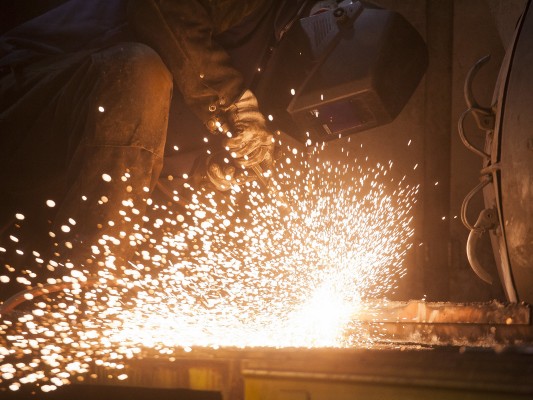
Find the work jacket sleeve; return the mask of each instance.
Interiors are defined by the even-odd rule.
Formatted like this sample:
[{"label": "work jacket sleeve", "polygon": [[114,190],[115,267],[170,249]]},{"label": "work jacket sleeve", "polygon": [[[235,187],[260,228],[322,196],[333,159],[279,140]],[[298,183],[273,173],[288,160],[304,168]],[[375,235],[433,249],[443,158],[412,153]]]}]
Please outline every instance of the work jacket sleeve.
[{"label": "work jacket sleeve", "polygon": [[216,118],[240,97],[244,90],[242,75],[231,65],[230,58],[226,51],[214,41],[214,24],[208,8],[198,0],[130,0],[128,6],[128,19],[139,39],[157,51],[171,72],[176,85],[183,95],[186,102],[202,121],[211,129]]}]

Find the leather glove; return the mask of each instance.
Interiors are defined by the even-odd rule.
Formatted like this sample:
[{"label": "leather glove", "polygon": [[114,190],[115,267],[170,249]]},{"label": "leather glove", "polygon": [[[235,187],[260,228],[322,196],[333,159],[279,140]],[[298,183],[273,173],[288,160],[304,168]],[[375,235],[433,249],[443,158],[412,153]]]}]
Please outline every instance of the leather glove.
[{"label": "leather glove", "polygon": [[267,170],[271,169],[273,161],[274,143],[273,135],[267,130],[265,119],[259,110],[257,100],[253,93],[249,90],[246,90],[239,100],[228,110],[228,121],[232,130],[222,144],[229,152],[236,164],[246,168],[261,164],[263,170]]},{"label": "leather glove", "polygon": [[229,158],[228,154],[220,152],[214,154],[201,156],[196,159],[192,174],[193,182],[195,186],[200,187],[210,184],[216,189],[220,191],[227,191],[236,185],[238,186],[249,180],[242,169],[239,171]]},{"label": "leather glove", "polygon": [[214,185],[217,190],[222,191],[226,191],[230,189],[234,185],[238,184],[235,177],[235,166],[220,159],[221,157],[213,155],[207,158],[206,163],[206,175],[210,182]]}]

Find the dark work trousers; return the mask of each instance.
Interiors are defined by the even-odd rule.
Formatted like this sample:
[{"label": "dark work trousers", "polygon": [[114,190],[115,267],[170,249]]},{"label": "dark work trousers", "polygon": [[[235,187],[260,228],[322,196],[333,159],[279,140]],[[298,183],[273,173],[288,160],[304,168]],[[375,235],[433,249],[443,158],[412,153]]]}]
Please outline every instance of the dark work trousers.
[{"label": "dark work trousers", "polygon": [[[146,200],[157,181],[162,165],[173,79],[158,55],[147,46],[137,43],[122,43],[100,50],[87,50],[73,54],[48,56],[5,72],[0,77],[0,198],[4,220],[7,214],[49,212],[52,220],[49,229],[54,232],[61,253],[61,240],[78,242],[87,249],[104,234],[119,238],[120,232],[131,233],[134,225],[138,224],[146,206]],[[44,203],[50,198],[58,205],[51,209]]]}]

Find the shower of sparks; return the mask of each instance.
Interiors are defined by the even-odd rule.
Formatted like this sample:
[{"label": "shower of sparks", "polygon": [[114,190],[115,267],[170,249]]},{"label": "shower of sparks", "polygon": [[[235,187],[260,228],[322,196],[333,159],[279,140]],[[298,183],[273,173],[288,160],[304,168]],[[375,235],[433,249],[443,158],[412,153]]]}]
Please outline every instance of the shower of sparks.
[{"label": "shower of sparks", "polygon": [[[251,346],[296,347],[369,345],[373,338],[359,336],[353,332],[354,316],[364,299],[382,297],[394,289],[397,282],[405,273],[403,263],[413,235],[412,210],[418,189],[392,177],[392,163],[370,165],[317,162],[319,150],[315,145],[311,164],[298,149],[287,148],[272,177],[270,191],[253,181],[226,194],[193,188],[188,182],[175,188],[171,202],[147,200],[150,210],[144,218],[145,225],[126,235],[103,235],[91,246],[94,262],[89,266],[77,266],[62,260],[59,251],[49,261],[33,251],[35,268],[21,271],[8,264],[0,275],[0,283],[18,283],[21,289],[40,288],[40,292],[28,290],[17,309],[0,316],[0,386],[15,390],[28,383],[37,384],[45,392],[76,380],[84,380],[95,365],[113,370],[118,379],[127,379],[123,370],[128,359],[147,355],[171,358],[177,349],[189,350],[194,347]],[[0,248],[0,254],[7,254],[9,248],[24,254],[23,238],[13,234],[8,242]],[[125,262],[113,253],[125,242],[136,254]],[[125,219],[138,212],[132,204],[125,202],[120,214]],[[18,226],[29,219],[17,214]],[[108,183],[115,178],[105,174],[102,179]],[[55,207],[51,199],[46,205]],[[69,242],[67,248],[77,248]]]}]

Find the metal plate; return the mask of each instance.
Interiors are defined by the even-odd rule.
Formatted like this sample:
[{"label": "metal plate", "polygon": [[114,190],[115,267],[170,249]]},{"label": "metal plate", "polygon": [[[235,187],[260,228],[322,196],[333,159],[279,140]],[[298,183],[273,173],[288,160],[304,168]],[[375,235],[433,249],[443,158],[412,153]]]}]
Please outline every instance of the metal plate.
[{"label": "metal plate", "polygon": [[533,8],[528,7],[520,30],[511,61],[504,100],[501,109],[500,154],[501,178],[501,203],[502,219],[510,265],[519,300],[533,303],[533,76],[531,67],[533,63]]}]

